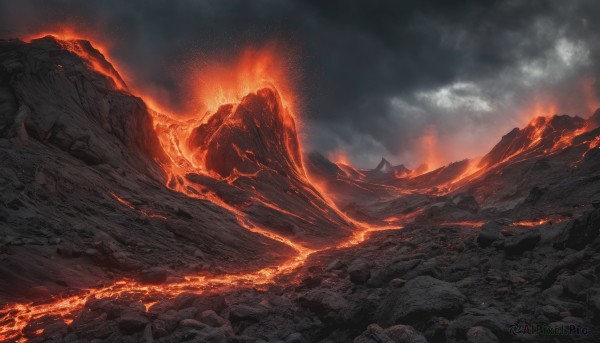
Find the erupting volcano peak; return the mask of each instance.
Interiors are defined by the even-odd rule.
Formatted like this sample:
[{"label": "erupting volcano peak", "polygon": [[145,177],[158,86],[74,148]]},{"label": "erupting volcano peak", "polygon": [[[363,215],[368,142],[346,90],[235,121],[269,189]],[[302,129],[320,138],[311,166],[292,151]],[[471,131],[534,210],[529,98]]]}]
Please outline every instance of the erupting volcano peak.
[{"label": "erupting volcano peak", "polygon": [[235,172],[243,174],[255,174],[262,168],[269,168],[283,175],[291,172],[299,176],[304,176],[294,119],[282,104],[280,96],[275,90],[268,88],[263,88],[254,93],[247,94],[237,105],[224,105],[205,123],[193,129],[187,143],[188,147],[192,153],[194,164],[205,168],[216,173],[222,177],[228,177]]}]

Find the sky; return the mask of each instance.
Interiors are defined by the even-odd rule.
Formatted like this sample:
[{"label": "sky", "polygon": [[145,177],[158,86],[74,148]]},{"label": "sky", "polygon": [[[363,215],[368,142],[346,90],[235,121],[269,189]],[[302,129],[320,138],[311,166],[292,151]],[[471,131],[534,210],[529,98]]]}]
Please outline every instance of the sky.
[{"label": "sky", "polygon": [[600,1],[376,1],[334,1],[220,0],[142,1],[90,0],[86,1],[50,0],[0,0],[0,38],[15,38],[66,27],[101,41],[129,84],[158,100],[164,107],[178,111],[189,110],[191,95],[189,75],[194,66],[233,59],[249,47],[274,46],[281,50],[296,95],[303,142],[306,150],[317,150],[336,160],[344,156],[359,167],[374,167],[383,156],[395,164],[403,163],[413,168],[424,162],[432,166],[484,154],[512,128],[523,126],[536,115],[563,113],[588,117],[597,104],[600,45],[600,26],[596,17],[600,10]]}]

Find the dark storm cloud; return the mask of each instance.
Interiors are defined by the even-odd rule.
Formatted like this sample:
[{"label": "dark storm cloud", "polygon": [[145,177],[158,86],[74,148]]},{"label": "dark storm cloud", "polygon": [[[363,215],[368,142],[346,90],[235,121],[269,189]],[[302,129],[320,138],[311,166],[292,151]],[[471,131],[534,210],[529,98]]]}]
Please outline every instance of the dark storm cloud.
[{"label": "dark storm cloud", "polygon": [[[434,130],[438,137],[436,149],[448,160],[483,152],[504,131],[521,124],[519,111],[534,96],[564,97],[565,89],[577,89],[582,78],[599,73],[594,63],[600,54],[596,41],[599,27],[593,16],[600,7],[593,2],[523,1],[159,1],[0,1],[0,33],[4,36],[18,36],[65,23],[87,31],[95,31],[112,41],[111,53],[139,80],[147,80],[145,88],[172,104],[184,104],[189,96],[181,82],[188,60],[200,62],[205,58],[234,55],[247,45],[258,45],[273,41],[285,42],[295,56],[294,64],[302,105],[302,117],[307,118],[306,132],[308,145],[323,151],[344,150],[362,165],[373,163],[383,155],[414,164],[423,159],[424,150],[418,148],[421,136]],[[580,95],[574,90],[564,111],[583,111],[577,105]]]}]

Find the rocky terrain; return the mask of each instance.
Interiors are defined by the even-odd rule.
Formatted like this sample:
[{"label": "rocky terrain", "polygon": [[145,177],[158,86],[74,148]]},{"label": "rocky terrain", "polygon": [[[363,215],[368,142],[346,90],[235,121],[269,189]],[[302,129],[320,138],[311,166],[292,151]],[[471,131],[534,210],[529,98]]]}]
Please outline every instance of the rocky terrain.
[{"label": "rocky terrain", "polygon": [[587,118],[559,115],[536,118],[527,127],[509,132],[484,158],[463,160],[426,173],[392,165],[384,159],[372,171],[332,162],[317,152],[303,155],[297,136],[294,118],[275,89],[256,90],[235,104],[224,105],[206,119],[187,121],[154,111],[132,93],[108,60],[87,41],[63,41],[47,36],[27,43],[19,40],[0,40],[0,340],[39,342],[573,342],[597,342],[600,338],[600,161],[600,110]]}]

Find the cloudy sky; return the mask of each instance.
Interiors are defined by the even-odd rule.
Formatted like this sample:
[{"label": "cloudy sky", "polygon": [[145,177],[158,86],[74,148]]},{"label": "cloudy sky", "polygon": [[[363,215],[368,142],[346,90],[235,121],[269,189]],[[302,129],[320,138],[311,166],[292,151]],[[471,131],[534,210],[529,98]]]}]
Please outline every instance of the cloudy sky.
[{"label": "cloudy sky", "polygon": [[480,1],[310,1],[244,0],[120,1],[63,1],[0,0],[0,36],[5,38],[23,36],[67,26],[107,42],[110,55],[138,88],[156,97],[168,108],[183,109],[191,96],[185,79],[191,65],[238,55],[248,46],[258,47],[275,42],[286,51],[287,62],[297,95],[305,145],[333,156],[345,154],[360,167],[374,166],[383,155],[393,162],[414,167],[424,161],[446,162],[483,154],[512,127],[523,126],[532,116],[550,111],[588,116],[596,103],[598,64],[600,53],[599,1],[585,1]]}]

